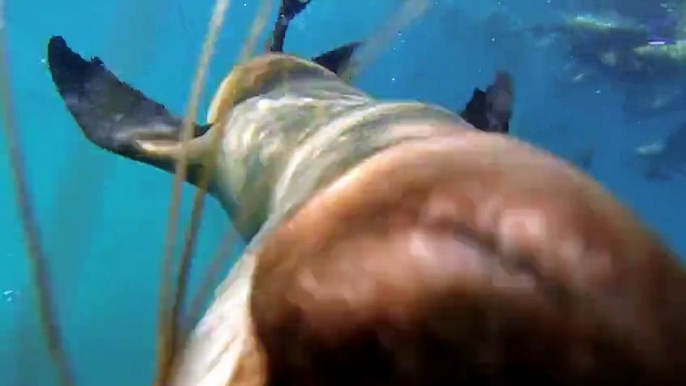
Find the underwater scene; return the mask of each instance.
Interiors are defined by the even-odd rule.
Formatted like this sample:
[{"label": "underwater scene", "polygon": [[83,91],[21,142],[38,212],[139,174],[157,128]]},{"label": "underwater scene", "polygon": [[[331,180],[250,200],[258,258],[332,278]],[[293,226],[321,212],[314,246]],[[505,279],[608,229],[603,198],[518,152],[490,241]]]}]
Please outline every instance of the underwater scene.
[{"label": "underwater scene", "polygon": [[123,0],[104,2],[81,0],[0,0],[0,100],[4,134],[0,170],[2,264],[0,270],[0,386],[133,385],[179,386],[274,385],[525,385],[537,380],[550,385],[686,385],[686,67],[686,0]]}]

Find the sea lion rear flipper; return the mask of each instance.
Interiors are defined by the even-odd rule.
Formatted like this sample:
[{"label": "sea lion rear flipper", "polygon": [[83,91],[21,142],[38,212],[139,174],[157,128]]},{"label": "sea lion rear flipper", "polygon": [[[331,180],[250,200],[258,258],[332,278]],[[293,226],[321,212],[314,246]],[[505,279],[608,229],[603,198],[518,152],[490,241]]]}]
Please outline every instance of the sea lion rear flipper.
[{"label": "sea lion rear flipper", "polygon": [[[64,39],[59,36],[54,36],[49,40],[47,60],[52,79],[67,108],[89,141],[104,149],[137,161],[151,165],[171,173],[174,173],[174,160],[170,157],[156,156],[140,146],[140,140],[149,140],[159,143],[177,144],[182,128],[182,119],[172,116],[166,108],[120,80],[106,68],[101,60],[95,57],[88,61],[70,49]],[[188,181],[195,184],[199,167],[194,165],[188,169]],[[203,126],[195,125],[195,137],[206,133],[210,125]]]},{"label": "sea lion rear flipper", "polygon": [[352,42],[324,53],[312,59],[312,61],[324,67],[338,75],[342,75],[348,67],[357,48],[361,47],[361,42]]}]

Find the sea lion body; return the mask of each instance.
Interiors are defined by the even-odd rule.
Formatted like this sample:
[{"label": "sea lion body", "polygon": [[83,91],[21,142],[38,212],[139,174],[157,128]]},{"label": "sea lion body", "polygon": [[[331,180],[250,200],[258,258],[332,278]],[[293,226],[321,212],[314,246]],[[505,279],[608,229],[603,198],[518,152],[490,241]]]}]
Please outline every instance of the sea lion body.
[{"label": "sea lion body", "polygon": [[[244,98],[239,96],[235,105],[228,110],[220,151],[217,155],[215,181],[220,199],[238,221],[234,225],[245,235],[251,235],[260,227],[263,231],[251,240],[245,253],[226,281],[218,290],[216,299],[195,331],[178,376],[177,386],[203,384],[208,379],[228,379],[239,374],[233,374],[236,353],[254,348],[250,335],[248,303],[252,273],[255,264],[253,252],[260,247],[262,237],[281,224],[283,220],[319,191],[365,160],[383,150],[407,141],[452,134],[453,130],[474,130],[468,123],[446,109],[418,102],[383,102],[370,97],[314,63],[279,54],[267,54],[240,67],[230,77],[250,78],[245,72],[252,72],[277,61],[288,62],[288,66],[281,64],[274,79],[261,78],[259,95]],[[418,124],[411,130],[396,130],[398,122]],[[208,119],[219,115],[211,107]],[[241,219],[249,219],[249,226],[244,226]],[[223,366],[213,366],[218,362],[227,364]],[[234,344],[230,350],[220,349]],[[222,97],[220,91],[214,101]]]},{"label": "sea lion body", "polygon": [[[176,373],[176,386],[214,385],[317,384],[417,384],[403,370],[442,385],[459,378],[460,369],[479,369],[479,360],[458,368],[434,344],[453,341],[456,358],[485,350],[504,350],[499,357],[485,361],[493,368],[521,366],[520,379],[554,378],[555,365],[567,375],[559,384],[601,379],[606,372],[612,380],[652,380],[661,384],[677,377],[679,342],[686,338],[681,315],[651,317],[662,307],[653,295],[680,309],[685,303],[676,295],[686,288],[686,279],[673,254],[625,208],[588,176],[555,157],[505,136],[476,130],[459,117],[439,107],[415,102],[379,102],[323,71],[299,78],[294,73],[317,67],[304,62],[258,95],[241,101],[230,110],[218,161],[221,184],[244,209],[257,199],[261,229],[227,279],[217,290],[217,297],[193,333]],[[507,336],[529,336],[536,346],[556,351],[563,347],[584,347],[592,364],[587,370],[577,366],[574,352],[567,353],[538,369],[539,354],[485,336],[482,341],[457,327],[469,322],[469,331],[481,329],[481,319],[500,326]],[[387,344],[399,350],[358,362],[351,360]],[[485,371],[472,379],[497,379],[505,384],[516,375]],[[422,354],[438,368],[457,370],[442,378],[421,361]],[[411,328],[426,328],[427,324],[436,330],[416,339]],[[380,376],[365,366],[386,370],[389,377]],[[484,306],[493,294],[504,302]],[[377,336],[390,333],[387,343],[379,342]],[[436,228],[453,227],[448,233],[436,232]],[[485,299],[471,308],[469,299]],[[394,355],[409,355],[407,363]],[[247,174],[232,174],[238,168]],[[442,310],[449,304],[455,311]]]},{"label": "sea lion body", "polygon": [[[394,132],[389,129],[393,123],[399,121],[448,122],[469,127],[467,123],[451,112],[440,107],[414,102],[381,102],[352,87],[334,74],[311,62],[280,54],[268,54],[240,67],[229,78],[251,78],[247,74],[274,65],[273,76],[263,76],[259,86],[251,86],[261,91],[253,97],[250,88],[239,86],[236,104],[222,112],[210,111],[209,120],[222,113],[227,113],[221,140],[221,150],[217,155],[214,179],[220,199],[233,214],[239,229],[245,228],[240,221],[258,222],[242,231],[246,235],[253,234],[266,221],[275,222],[318,190],[367,157],[386,147],[413,138],[435,135],[434,130],[403,132]],[[221,99],[222,92],[218,92],[216,100]]]},{"label": "sea lion body", "polygon": [[[280,54],[265,55],[238,67],[221,85],[208,114],[209,126],[196,125],[195,138],[187,144],[178,143],[179,129],[168,112],[118,80],[97,61],[86,62],[65,53],[65,46],[55,41],[48,59],[58,91],[67,102],[78,96],[77,105],[66,104],[86,136],[100,147],[170,172],[181,151],[201,170],[211,170],[211,193],[220,200],[249,245],[188,340],[174,370],[174,386],[354,385],[529,385],[539,380],[555,386],[634,384],[669,385],[686,383],[686,274],[674,254],[643,224],[592,179],[555,156],[504,135],[477,130],[448,110],[418,102],[381,102],[353,88],[331,72],[311,62]],[[101,89],[114,90],[129,104],[110,105]],[[86,66],[89,71],[71,71],[78,66]]]}]

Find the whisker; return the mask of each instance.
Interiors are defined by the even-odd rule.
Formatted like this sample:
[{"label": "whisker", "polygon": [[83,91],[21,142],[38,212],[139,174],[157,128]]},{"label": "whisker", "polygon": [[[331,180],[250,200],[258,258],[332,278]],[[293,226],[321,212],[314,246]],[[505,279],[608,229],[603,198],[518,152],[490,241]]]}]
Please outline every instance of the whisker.
[{"label": "whisker", "polygon": [[[215,131],[209,134],[215,136],[211,142],[211,148],[205,158],[208,162],[202,170],[200,179],[194,197],[191,219],[191,223],[187,232],[178,275],[176,292],[172,309],[172,326],[171,330],[173,343],[173,348],[172,352],[177,353],[180,345],[186,338],[188,331],[183,330],[183,312],[192,263],[192,259],[196,243],[198,233],[200,229],[204,209],[205,199],[210,178],[214,173],[214,168],[216,156],[220,149],[225,125],[225,114],[215,123]],[[261,0],[261,5],[252,27],[248,40],[244,47],[241,57],[242,62],[252,56],[257,37],[263,32],[270,10],[271,0]],[[232,100],[228,107],[234,105]]]},{"label": "whisker", "polygon": [[190,304],[189,311],[187,312],[185,321],[182,326],[183,330],[188,334],[191,332],[193,327],[197,325],[203,314],[207,300],[211,298],[213,292],[216,286],[219,274],[223,272],[223,264],[228,256],[230,257],[237,233],[232,229],[222,240],[217,250],[212,258],[209,268],[204,276],[197,293]]},{"label": "whisker", "polygon": [[[167,229],[161,289],[160,314],[158,329],[158,364],[155,385],[162,386],[168,384],[175,355],[174,332],[176,322],[169,304],[169,296],[177,291],[170,291],[174,282],[173,273],[173,258],[178,222],[182,185],[186,178],[186,169],[188,161],[183,151],[176,165],[169,219]],[[192,137],[193,125],[196,119],[198,106],[204,85],[210,61],[214,51],[214,47],[224,21],[225,15],[230,5],[230,0],[216,0],[212,16],[209,23],[207,36],[204,42],[202,53],[194,80],[186,118],[180,138],[183,148]]]},{"label": "whisker", "polygon": [[[231,250],[235,236],[232,232],[222,242],[217,253],[213,258],[210,269],[203,279],[200,290],[193,299],[187,314],[183,315],[194,251],[201,224],[209,181],[214,172],[216,157],[220,149],[226,124],[227,116],[234,104],[236,95],[232,92],[235,87],[240,85],[241,79],[233,79],[234,85],[228,88],[229,92],[221,97],[217,122],[212,122],[213,130],[208,134],[214,137],[209,141],[210,147],[204,157],[200,180],[195,193],[190,225],[186,233],[171,311],[171,317],[162,338],[168,340],[160,353],[167,355],[166,359],[160,357],[160,366],[167,366],[165,375],[161,379],[168,380],[172,377],[171,370],[173,364],[183,354],[180,348],[186,341],[192,329],[201,317],[207,301],[215,287],[217,274],[222,271],[221,267]],[[402,9],[387,29],[371,37],[371,49],[367,48],[367,54],[373,53],[394,36],[398,29],[403,28],[426,10],[429,1],[423,0],[418,2],[404,1]],[[273,5],[273,0],[261,0],[259,10],[242,50],[238,63],[245,63],[253,57],[258,38],[267,26],[268,17]],[[180,195],[179,191],[175,190],[167,237],[167,249],[165,275],[166,284],[162,289],[166,300],[173,286],[171,280],[173,245],[177,225]],[[175,189],[180,189],[179,185],[184,181],[186,161],[185,154],[177,164]],[[244,222],[252,211],[244,207],[238,218],[234,218],[234,226]],[[193,109],[188,112],[189,116],[194,118],[198,104],[189,104]],[[210,31],[204,45],[204,54],[212,38]],[[189,118],[184,124],[191,125],[196,120]],[[190,133],[186,136],[182,137],[182,141],[189,141]],[[161,318],[168,318],[166,307]],[[198,77],[205,76],[198,69]],[[171,306],[165,301],[163,307]],[[242,205],[251,206],[250,202]],[[213,22],[217,15],[213,14]],[[191,96],[199,97],[199,93]],[[195,78],[196,84],[200,78]]]},{"label": "whisker", "polygon": [[198,232],[200,228],[201,224],[205,200],[205,196],[207,185],[207,180],[203,183],[198,184],[198,191],[194,198],[194,203],[192,208],[191,221],[186,237],[177,279],[176,293],[173,301],[171,318],[172,326],[170,330],[172,337],[172,347],[171,352],[176,353],[181,344],[185,339],[186,333],[181,327],[180,316],[184,307],[184,303],[191,269],[192,257]]},{"label": "whisker", "polygon": [[360,72],[362,68],[367,66],[373,61],[380,50],[387,45],[389,41],[396,37],[398,32],[408,26],[414,21],[422,16],[429,8],[432,2],[429,0],[404,0],[401,5],[400,9],[394,13],[387,25],[376,32],[361,46],[360,50],[355,56],[356,65],[348,68],[340,77],[347,79],[354,77]]},{"label": "whisker", "polygon": [[29,264],[32,272],[36,295],[38,299],[41,325],[46,338],[49,353],[56,367],[61,385],[66,386],[75,385],[73,373],[65,351],[61,327],[57,320],[56,305],[52,297],[49,269],[41,239],[41,230],[36,220],[31,200],[29,184],[26,178],[24,155],[17,130],[11,88],[10,68],[7,43],[6,4],[5,0],[0,0],[0,102],[3,112],[3,125],[5,140],[10,159],[10,167],[15,189],[16,199],[23,230]]},{"label": "whisker", "polygon": [[257,44],[257,39],[264,31],[266,27],[269,14],[270,14],[275,0],[260,0],[260,9],[254,20],[248,39],[244,45],[239,61],[239,63],[243,63],[253,57],[255,45]]}]

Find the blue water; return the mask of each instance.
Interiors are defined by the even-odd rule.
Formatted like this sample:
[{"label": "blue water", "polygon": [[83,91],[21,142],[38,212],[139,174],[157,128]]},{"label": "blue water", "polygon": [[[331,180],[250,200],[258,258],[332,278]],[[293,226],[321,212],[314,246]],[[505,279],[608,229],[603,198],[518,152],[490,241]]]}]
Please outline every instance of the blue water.
[{"label": "blue water", "polygon": [[[211,0],[28,1],[8,0],[8,25],[13,88],[33,196],[50,260],[53,285],[79,385],[144,385],[152,380],[159,277],[172,176],[100,151],[83,138],[53,86],[44,62],[46,44],[51,35],[60,34],[83,56],[100,56],[117,75],[180,114],[184,111],[194,69],[213,4]],[[686,204],[686,177],[675,177],[670,180],[648,180],[633,150],[645,142],[664,138],[686,120],[686,110],[647,119],[627,119],[621,109],[621,99],[616,87],[604,82],[573,88],[556,81],[568,58],[552,48],[540,46],[519,34],[508,33],[507,22],[522,27],[559,18],[561,10],[576,11],[591,2],[543,0],[491,1],[441,0],[420,21],[398,35],[356,82],[367,93],[384,98],[410,98],[433,102],[457,110],[467,101],[474,86],[486,87],[496,69],[507,69],[515,76],[517,97],[512,131],[517,136],[577,162],[587,161],[588,171],[635,211],[681,254],[686,256]],[[51,385],[55,381],[38,326],[21,231],[16,214],[7,157],[0,158],[0,177],[2,242],[0,280],[0,385]],[[395,0],[363,0],[354,8],[349,0],[315,0],[290,31],[285,50],[309,57],[356,39],[368,37],[394,8]],[[201,118],[215,87],[234,63],[257,8],[257,1],[233,1],[211,70],[201,110]],[[216,203],[209,200],[200,243],[196,274],[202,270],[231,226]],[[193,189],[184,188],[184,225],[187,221]]]}]

